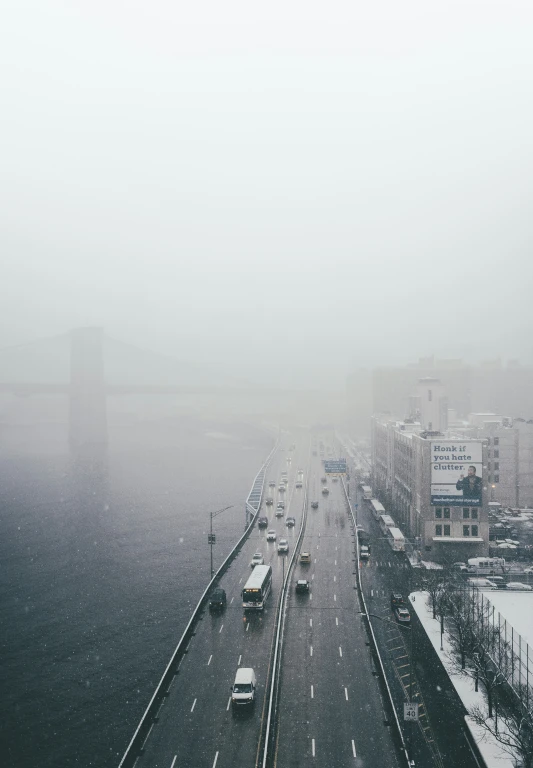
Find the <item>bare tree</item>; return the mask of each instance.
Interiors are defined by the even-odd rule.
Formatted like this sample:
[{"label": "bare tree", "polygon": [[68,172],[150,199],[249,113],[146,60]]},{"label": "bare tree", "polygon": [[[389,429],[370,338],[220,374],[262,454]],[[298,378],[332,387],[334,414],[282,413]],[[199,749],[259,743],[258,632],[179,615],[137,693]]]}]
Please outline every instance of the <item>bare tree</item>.
[{"label": "bare tree", "polygon": [[498,720],[488,717],[486,711],[479,707],[473,707],[470,711],[470,716],[474,722],[488,733],[501,745],[502,749],[514,758],[518,757],[521,762],[521,768],[533,768],[533,710],[525,708],[517,699],[510,707],[501,708],[498,713]]},{"label": "bare tree", "polygon": [[442,569],[430,569],[425,572],[421,579],[421,583],[422,589],[428,593],[430,603],[433,613],[433,618],[436,619],[440,613],[439,614],[440,601],[444,593],[444,577]]},{"label": "bare tree", "polygon": [[473,611],[471,606],[472,596],[467,590],[455,590],[448,595],[447,606],[447,618],[446,627],[452,648],[451,657],[452,664],[459,660],[461,673],[465,670],[467,658],[475,651],[475,624],[473,620]]}]

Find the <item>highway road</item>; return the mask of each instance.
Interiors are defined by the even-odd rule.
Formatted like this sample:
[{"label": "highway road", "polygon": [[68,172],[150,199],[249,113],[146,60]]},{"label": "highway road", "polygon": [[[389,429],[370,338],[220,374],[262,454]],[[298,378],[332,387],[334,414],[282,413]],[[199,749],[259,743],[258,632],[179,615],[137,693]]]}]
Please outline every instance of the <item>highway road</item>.
[{"label": "highway road", "polygon": [[[319,510],[308,510],[303,548],[308,547],[312,554],[311,566],[296,566],[287,605],[274,762],[280,767],[305,765],[314,760],[316,765],[355,766],[366,764],[399,767],[396,744],[386,721],[378,680],[374,674],[354,584],[354,540],[340,482],[327,481],[331,492],[327,498],[320,493],[323,470],[319,456],[312,456],[310,433],[303,431],[285,438],[268,471],[265,495],[274,495],[273,507],[262,506],[260,514],[269,516],[269,528],[289,540],[290,555],[294,550],[304,512],[306,492],[319,497]],[[261,736],[267,713],[266,695],[275,633],[276,607],[289,557],[277,553],[277,543],[266,542],[266,529],[255,528],[221,581],[229,602],[225,611],[219,614],[204,612],[137,763],[137,768],[248,768],[257,768],[261,752]],[[273,570],[273,588],[264,614],[243,615],[241,590],[251,571],[250,562],[254,551],[262,551]],[[255,706],[248,712],[231,712],[230,689],[238,666],[253,666],[258,682]],[[312,584],[310,595],[294,595],[294,579],[305,576]],[[286,498],[285,516],[276,519],[275,509],[278,498]],[[282,470],[288,470],[289,482],[284,495],[278,489]],[[298,468],[304,469],[304,489],[295,488]],[[296,528],[288,529],[284,522],[288,514],[296,517]],[[269,479],[277,481],[274,489],[267,488]],[[288,450],[293,441],[297,448]]]}]

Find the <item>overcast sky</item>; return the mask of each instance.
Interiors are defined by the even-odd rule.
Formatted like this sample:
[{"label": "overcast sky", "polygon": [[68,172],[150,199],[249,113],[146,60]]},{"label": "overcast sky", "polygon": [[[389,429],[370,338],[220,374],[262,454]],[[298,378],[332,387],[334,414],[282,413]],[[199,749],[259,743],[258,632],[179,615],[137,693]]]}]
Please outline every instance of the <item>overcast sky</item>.
[{"label": "overcast sky", "polygon": [[407,361],[429,353],[455,358],[519,357],[532,362],[533,6],[529,0],[478,0],[270,1],[233,0],[190,3],[160,0],[4,0],[0,30],[0,82],[3,93],[0,191],[2,272],[0,299],[2,345],[26,341],[81,325],[103,325],[112,336],[186,359],[284,367],[313,363],[341,373],[347,366]]}]

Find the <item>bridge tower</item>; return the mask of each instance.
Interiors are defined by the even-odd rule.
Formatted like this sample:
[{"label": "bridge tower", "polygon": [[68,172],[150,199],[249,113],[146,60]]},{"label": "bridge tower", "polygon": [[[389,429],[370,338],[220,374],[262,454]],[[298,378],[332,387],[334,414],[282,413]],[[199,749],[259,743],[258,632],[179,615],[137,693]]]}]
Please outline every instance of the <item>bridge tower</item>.
[{"label": "bridge tower", "polygon": [[108,441],[103,352],[103,328],[95,327],[84,327],[71,331],[70,401],[69,438],[71,449],[77,453],[86,453],[101,452],[107,445]]}]

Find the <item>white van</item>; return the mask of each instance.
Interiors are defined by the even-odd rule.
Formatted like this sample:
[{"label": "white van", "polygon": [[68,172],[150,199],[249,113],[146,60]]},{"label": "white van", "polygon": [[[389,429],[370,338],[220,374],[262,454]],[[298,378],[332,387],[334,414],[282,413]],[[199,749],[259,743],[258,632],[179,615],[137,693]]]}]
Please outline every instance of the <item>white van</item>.
[{"label": "white van", "polygon": [[233,706],[253,705],[255,698],[256,682],[256,678],[253,668],[242,668],[237,669],[234,683],[231,688],[231,698]]}]

